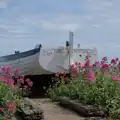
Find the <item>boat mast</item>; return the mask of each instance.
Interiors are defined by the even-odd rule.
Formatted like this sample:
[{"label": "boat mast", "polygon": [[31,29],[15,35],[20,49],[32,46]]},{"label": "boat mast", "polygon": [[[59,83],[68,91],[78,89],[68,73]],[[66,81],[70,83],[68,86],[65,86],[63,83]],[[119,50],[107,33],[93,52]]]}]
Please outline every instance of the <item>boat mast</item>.
[{"label": "boat mast", "polygon": [[73,52],[73,32],[69,31],[69,52],[68,50],[69,56],[69,71],[71,74],[71,56]]}]

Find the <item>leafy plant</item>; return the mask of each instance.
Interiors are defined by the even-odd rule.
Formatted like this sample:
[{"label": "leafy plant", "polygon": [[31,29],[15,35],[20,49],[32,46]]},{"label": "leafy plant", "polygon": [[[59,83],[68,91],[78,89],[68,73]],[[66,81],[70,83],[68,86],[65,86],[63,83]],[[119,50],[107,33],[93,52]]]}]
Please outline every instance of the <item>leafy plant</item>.
[{"label": "leafy plant", "polygon": [[[55,101],[59,100],[59,97],[62,96],[66,96],[71,98],[72,99],[77,99],[81,102],[85,104],[93,105],[104,111],[108,113],[109,117],[116,120],[116,119],[120,119],[120,75],[119,77],[120,69],[120,60],[119,62],[118,58],[114,59],[112,59],[110,64],[109,62],[108,64],[107,57],[104,57],[100,62],[96,61],[95,64],[91,65],[90,64],[90,56],[87,56],[84,64],[80,63],[73,64],[71,67],[72,69],[72,78],[69,84],[65,84],[65,82],[64,78],[62,78],[62,82],[59,83],[59,85],[49,88],[48,92],[47,92],[50,98]],[[58,79],[58,72],[56,78]]]},{"label": "leafy plant", "polygon": [[[24,80],[25,79],[21,76],[19,76],[19,72],[18,69],[14,70],[9,66],[5,66],[1,68],[0,69],[0,120],[12,120],[12,118],[17,109],[21,105],[22,97],[22,92],[23,90],[28,91],[29,91],[32,86],[33,83],[28,79]],[[13,77],[14,75],[14,79]]]}]

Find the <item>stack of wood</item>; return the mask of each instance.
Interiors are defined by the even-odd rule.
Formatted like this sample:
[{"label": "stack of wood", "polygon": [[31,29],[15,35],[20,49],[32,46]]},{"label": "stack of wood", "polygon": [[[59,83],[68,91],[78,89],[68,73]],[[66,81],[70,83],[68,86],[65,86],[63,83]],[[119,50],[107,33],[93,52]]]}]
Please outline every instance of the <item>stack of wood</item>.
[{"label": "stack of wood", "polygon": [[24,106],[22,107],[20,107],[20,116],[25,120],[44,120],[44,112],[40,107],[40,106],[36,104],[38,103],[36,103],[31,100],[27,98],[24,98],[23,100]]},{"label": "stack of wood", "polygon": [[93,107],[95,106],[89,105],[85,105],[81,103],[78,102],[80,101],[74,100],[69,99],[71,98],[65,97],[60,97],[59,100],[60,105],[62,105],[62,106],[74,111],[83,116],[88,117],[96,117],[94,116],[99,117],[105,118],[107,115],[104,111],[98,110],[100,109]]}]

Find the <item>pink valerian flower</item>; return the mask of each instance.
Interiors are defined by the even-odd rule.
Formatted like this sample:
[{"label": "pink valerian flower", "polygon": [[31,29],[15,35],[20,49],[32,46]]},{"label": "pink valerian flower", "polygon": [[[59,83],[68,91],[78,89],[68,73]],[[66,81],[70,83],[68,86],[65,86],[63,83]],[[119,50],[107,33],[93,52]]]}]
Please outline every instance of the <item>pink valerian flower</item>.
[{"label": "pink valerian flower", "polygon": [[27,89],[29,87],[26,85],[24,85],[24,89]]},{"label": "pink valerian flower", "polygon": [[3,108],[0,108],[0,113],[3,112]]},{"label": "pink valerian flower", "polygon": [[72,69],[72,73],[77,74],[78,74],[78,69],[77,68],[75,69],[76,68]]},{"label": "pink valerian flower", "polygon": [[78,64],[72,64],[71,67],[71,71],[75,74],[77,74],[78,70],[77,65],[79,64],[76,62]]},{"label": "pink valerian flower", "polygon": [[24,80],[25,79],[21,78],[17,80],[18,82],[19,83],[20,83],[24,84]]},{"label": "pink valerian flower", "polygon": [[120,83],[120,76],[112,76],[112,80],[116,81],[119,85]]},{"label": "pink valerian flower", "polygon": [[115,62],[119,61],[119,58],[114,59],[117,61]]},{"label": "pink valerian flower", "polygon": [[0,81],[2,82],[6,82],[6,79],[2,76],[0,76]]},{"label": "pink valerian flower", "polygon": [[105,64],[102,65],[101,68],[106,69],[110,68],[109,67],[109,65],[105,63]]},{"label": "pink valerian flower", "polygon": [[112,76],[112,80],[119,81],[120,81],[120,76]]},{"label": "pink valerian flower", "polygon": [[60,76],[60,72],[57,72],[56,75],[56,77],[59,77]]},{"label": "pink valerian flower", "polygon": [[16,70],[13,72],[18,73],[21,71],[19,69],[14,69]]},{"label": "pink valerian flower", "polygon": [[103,65],[104,63],[104,61],[102,61],[101,60],[100,65]]},{"label": "pink valerian flower", "polygon": [[5,66],[1,68],[2,72],[5,74],[11,75],[12,71],[12,70],[10,66]]},{"label": "pink valerian flower", "polygon": [[86,58],[84,65],[84,68],[90,68],[91,67],[90,62],[90,57],[87,56],[87,60]]},{"label": "pink valerian flower", "polygon": [[72,64],[71,67],[71,69],[74,69],[75,68],[75,64]]},{"label": "pink valerian flower", "polygon": [[120,61],[119,60],[118,65],[120,65]]},{"label": "pink valerian flower", "polygon": [[5,66],[0,69],[3,71],[7,71],[7,67]]},{"label": "pink valerian flower", "polygon": [[99,61],[97,61],[95,62],[96,66],[99,66],[100,65]]},{"label": "pink valerian flower", "polygon": [[111,64],[116,64],[116,60],[114,59],[112,59],[111,62]]},{"label": "pink valerian flower", "polygon": [[107,57],[103,57],[102,61],[103,60],[105,63],[107,61]]},{"label": "pink valerian flower", "polygon": [[94,64],[93,63],[92,68],[96,68],[96,64]]},{"label": "pink valerian flower", "polygon": [[84,75],[84,78],[88,80],[88,81],[93,83],[94,81],[95,83],[95,75],[94,71],[90,70],[89,72]]},{"label": "pink valerian flower", "polygon": [[16,109],[16,104],[14,103],[6,103],[6,108],[7,108],[9,112],[15,111]]},{"label": "pink valerian flower", "polygon": [[33,83],[32,81],[29,81],[27,82],[30,87],[34,84]]},{"label": "pink valerian flower", "polygon": [[28,78],[24,81],[29,82],[31,80]]},{"label": "pink valerian flower", "polygon": [[11,86],[13,87],[14,85],[14,80],[12,79],[8,79],[10,78],[6,79],[6,83]]},{"label": "pink valerian flower", "polygon": [[3,119],[6,120],[10,120],[7,118]]},{"label": "pink valerian flower", "polygon": [[84,68],[84,64],[80,62],[79,62],[77,66],[79,70],[80,69],[83,69]]}]

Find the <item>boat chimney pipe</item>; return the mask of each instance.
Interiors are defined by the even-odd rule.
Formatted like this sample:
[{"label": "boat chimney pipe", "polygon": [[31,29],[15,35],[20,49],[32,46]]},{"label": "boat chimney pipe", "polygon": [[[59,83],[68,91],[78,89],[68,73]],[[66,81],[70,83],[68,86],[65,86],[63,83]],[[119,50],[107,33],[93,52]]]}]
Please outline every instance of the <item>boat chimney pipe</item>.
[{"label": "boat chimney pipe", "polygon": [[80,48],[80,44],[78,44],[78,48]]},{"label": "boat chimney pipe", "polygon": [[66,43],[66,48],[68,51],[70,44],[69,46],[69,42],[67,40]]}]

